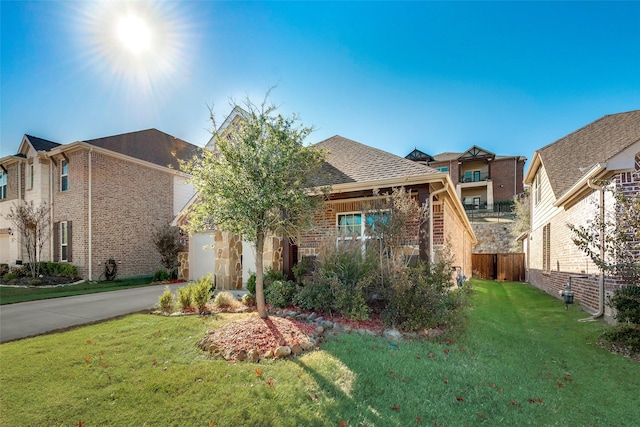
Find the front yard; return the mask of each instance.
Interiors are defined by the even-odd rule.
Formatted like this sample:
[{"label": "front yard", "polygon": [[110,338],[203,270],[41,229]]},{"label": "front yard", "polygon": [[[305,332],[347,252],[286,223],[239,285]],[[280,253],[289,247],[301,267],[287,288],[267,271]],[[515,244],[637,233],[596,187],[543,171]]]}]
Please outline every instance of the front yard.
[{"label": "front yard", "polygon": [[634,425],[640,417],[637,398],[640,387],[640,365],[630,359],[607,352],[596,344],[597,337],[608,327],[602,322],[581,323],[576,320],[588,316],[574,307],[565,312],[563,303],[524,284],[477,281],[467,333],[444,342],[400,342],[397,346],[381,338],[354,333],[339,336],[319,345],[319,350],[288,360],[233,363],[207,357],[195,344],[206,332],[247,314],[225,314],[212,317],[166,317],[140,314],[74,330],[0,345],[0,426],[40,425],[87,426],[101,425],[202,426],[308,426],[507,425]]}]

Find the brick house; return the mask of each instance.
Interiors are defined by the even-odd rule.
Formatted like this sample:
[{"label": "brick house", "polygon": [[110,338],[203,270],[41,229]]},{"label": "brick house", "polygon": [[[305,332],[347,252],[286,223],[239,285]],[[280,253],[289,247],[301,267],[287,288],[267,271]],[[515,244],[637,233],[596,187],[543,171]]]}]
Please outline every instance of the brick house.
[{"label": "brick house", "polygon": [[[471,276],[471,248],[477,241],[463,207],[456,195],[449,175],[381,150],[336,135],[315,145],[329,153],[318,176],[313,179],[315,186],[331,186],[329,198],[316,216],[314,226],[297,241],[272,237],[266,241],[263,261],[265,269],[272,268],[285,272],[292,279],[292,268],[302,257],[315,257],[324,238],[334,238],[348,223],[352,230],[356,227],[359,239],[366,239],[365,225],[367,208],[375,197],[374,190],[384,193],[401,186],[412,193],[419,203],[432,202],[433,212],[430,220],[419,229],[419,221],[416,216],[413,240],[407,242],[405,253],[426,260],[436,258],[439,249],[448,241],[455,259],[454,264],[462,268],[463,275]],[[229,233],[212,230],[189,236],[190,242],[181,265],[187,267],[189,271],[183,271],[185,277],[195,278],[210,273],[214,275],[217,287],[221,289],[238,289],[245,283],[251,271],[255,271],[255,254],[252,245]],[[173,222],[179,225],[188,219],[188,206]],[[224,123],[230,123],[242,114],[234,110]],[[210,142],[207,147],[215,150],[214,144]],[[198,203],[195,196],[192,203]]]},{"label": "brick house", "polygon": [[609,316],[605,303],[605,296],[624,284],[612,277],[603,277],[592,260],[571,241],[572,234],[566,224],[585,225],[602,209],[609,210],[614,208],[615,201],[608,192],[604,192],[597,187],[598,180],[611,180],[612,185],[621,185],[628,194],[640,191],[640,110],[630,112],[607,115],[536,151],[523,182],[531,186],[531,228],[529,233],[521,237],[526,255],[527,282],[559,298],[570,277],[576,301],[586,310],[598,317],[602,314]]},{"label": "brick house", "polygon": [[437,154],[432,156],[421,151],[416,148],[406,156],[407,159],[424,164],[441,172],[447,172],[450,176],[458,197],[462,202],[466,210],[494,210],[494,204],[512,201],[514,196],[523,192],[523,174],[526,157],[519,156],[498,155],[475,145],[463,153],[447,152]]},{"label": "brick house", "polygon": [[412,254],[424,260],[434,260],[446,241],[450,243],[455,265],[462,267],[463,274],[471,277],[471,248],[477,241],[449,175],[426,166],[340,136],[335,136],[316,144],[317,147],[327,151],[328,155],[316,183],[321,186],[330,186],[331,190],[325,207],[316,219],[316,228],[302,236],[297,248],[298,257],[315,256],[322,240],[328,236],[340,236],[342,229],[349,228],[352,233],[355,226],[358,237],[366,240],[366,212],[376,189],[381,193],[390,192],[395,187],[403,187],[412,193],[420,205],[431,202],[432,214],[418,233],[419,221],[416,217],[414,239],[406,243],[407,254]]},{"label": "brick house", "polygon": [[155,129],[141,131],[84,141],[61,144],[28,135],[24,135],[16,155],[0,158],[0,263],[15,264],[26,259],[19,236],[12,232],[10,224],[4,217],[14,205],[32,201],[37,205],[45,202],[50,208],[51,236],[43,249],[40,259],[46,261],[68,262],[78,267],[79,275],[86,279],[98,279],[104,268],[104,262],[111,257],[118,262],[118,274],[122,276],[149,275],[162,267],[151,237],[155,228],[171,221],[193,194],[193,188],[184,181],[185,175],[179,171],[178,159],[189,159],[198,153],[198,147]]}]

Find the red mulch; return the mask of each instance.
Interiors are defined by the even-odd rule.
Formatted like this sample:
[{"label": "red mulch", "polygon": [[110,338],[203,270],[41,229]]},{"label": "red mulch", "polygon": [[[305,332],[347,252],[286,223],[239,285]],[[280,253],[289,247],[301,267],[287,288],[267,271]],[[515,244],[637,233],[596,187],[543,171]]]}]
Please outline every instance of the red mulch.
[{"label": "red mulch", "polygon": [[229,323],[214,331],[206,337],[209,345],[213,344],[222,349],[234,354],[242,350],[247,351],[256,349],[262,356],[270,350],[274,351],[278,346],[288,346],[309,342],[314,333],[315,326],[303,322],[274,316],[266,318],[254,317]]}]

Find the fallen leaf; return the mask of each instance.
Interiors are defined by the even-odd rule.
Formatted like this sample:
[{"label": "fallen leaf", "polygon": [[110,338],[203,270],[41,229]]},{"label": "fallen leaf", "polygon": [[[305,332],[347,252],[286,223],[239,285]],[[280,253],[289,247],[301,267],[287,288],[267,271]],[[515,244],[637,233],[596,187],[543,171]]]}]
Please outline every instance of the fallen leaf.
[{"label": "fallen leaf", "polygon": [[498,388],[498,392],[502,393],[504,390],[503,388]]},{"label": "fallen leaf", "polygon": [[82,427],[87,423],[84,421],[80,421],[74,425],[77,427]]},{"label": "fallen leaf", "polygon": [[540,398],[535,398],[533,399],[529,399],[527,400],[531,403],[541,403],[544,401]]},{"label": "fallen leaf", "polygon": [[496,388],[496,384],[495,383],[491,383],[490,386],[492,388]]},{"label": "fallen leaf", "polygon": [[420,423],[422,421],[421,417],[416,417],[416,419],[415,419],[417,423]]},{"label": "fallen leaf", "polygon": [[86,355],[84,359],[85,359],[86,362],[89,362],[90,360],[90,356]]},{"label": "fallen leaf", "polygon": [[272,378],[269,378],[267,381],[267,385],[271,387],[273,387],[273,383],[274,383]]},{"label": "fallen leaf", "polygon": [[478,418],[483,419],[485,418],[484,414],[480,413],[477,413]]},{"label": "fallen leaf", "polygon": [[256,372],[255,370],[257,376],[261,376],[262,375],[262,371],[259,367],[257,370],[256,368]]},{"label": "fallen leaf", "polygon": [[92,343],[92,340],[91,339],[87,339],[86,341],[88,344]]},{"label": "fallen leaf", "polygon": [[564,387],[564,384],[562,382],[558,382],[557,385],[559,388]]},{"label": "fallen leaf", "polygon": [[573,382],[573,379],[566,377],[564,377],[563,380],[567,382]]},{"label": "fallen leaf", "polygon": [[443,379],[444,383],[447,384],[449,383],[449,381],[447,377],[445,376]]},{"label": "fallen leaf", "polygon": [[510,403],[511,406],[519,406],[521,405],[517,402],[513,400],[511,400]]},{"label": "fallen leaf", "polygon": [[466,400],[462,397],[456,397],[456,400],[460,402],[464,402]]},{"label": "fallen leaf", "polygon": [[449,354],[450,350],[451,349],[446,348],[443,350],[445,354]]},{"label": "fallen leaf", "polygon": [[399,411],[400,410],[400,406],[396,404],[391,407],[391,409],[395,411]]},{"label": "fallen leaf", "polygon": [[348,425],[348,421],[340,421],[339,424],[340,427],[346,427]]},{"label": "fallen leaf", "polygon": [[434,357],[435,359],[435,354],[431,352],[429,354],[429,358],[433,359]]}]

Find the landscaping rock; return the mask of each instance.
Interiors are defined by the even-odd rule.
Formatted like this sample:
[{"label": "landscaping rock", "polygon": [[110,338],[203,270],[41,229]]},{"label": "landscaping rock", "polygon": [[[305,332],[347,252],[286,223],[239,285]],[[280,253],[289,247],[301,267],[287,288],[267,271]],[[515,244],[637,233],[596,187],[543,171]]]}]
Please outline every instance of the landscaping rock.
[{"label": "landscaping rock", "polygon": [[388,330],[384,330],[383,335],[387,340],[392,341],[397,341],[401,339],[402,337],[402,333],[395,329],[386,329]]},{"label": "landscaping rock", "polygon": [[300,345],[303,351],[309,351],[313,349],[315,345],[310,342],[304,342],[300,344]]},{"label": "landscaping rock", "polygon": [[257,361],[260,359],[260,355],[258,350],[254,349],[252,349],[247,352],[247,357],[248,359],[253,361]]},{"label": "landscaping rock", "polygon": [[280,346],[275,350],[274,354],[274,358],[281,358],[288,357],[292,352],[291,348],[288,346]]},{"label": "landscaping rock", "polygon": [[304,351],[303,347],[299,344],[295,344],[290,347],[291,349],[291,353],[297,356],[298,355],[300,355]]},{"label": "landscaping rock", "polygon": [[317,325],[314,331],[316,333],[314,334],[321,335],[324,333],[325,329],[323,326],[319,325],[318,327]]},{"label": "landscaping rock", "polygon": [[241,350],[236,354],[235,358],[239,361],[243,361],[247,359],[247,353],[245,350]]},{"label": "landscaping rock", "polygon": [[266,351],[263,357],[266,359],[270,359],[274,357],[274,354],[272,350],[267,350],[269,351]]}]

